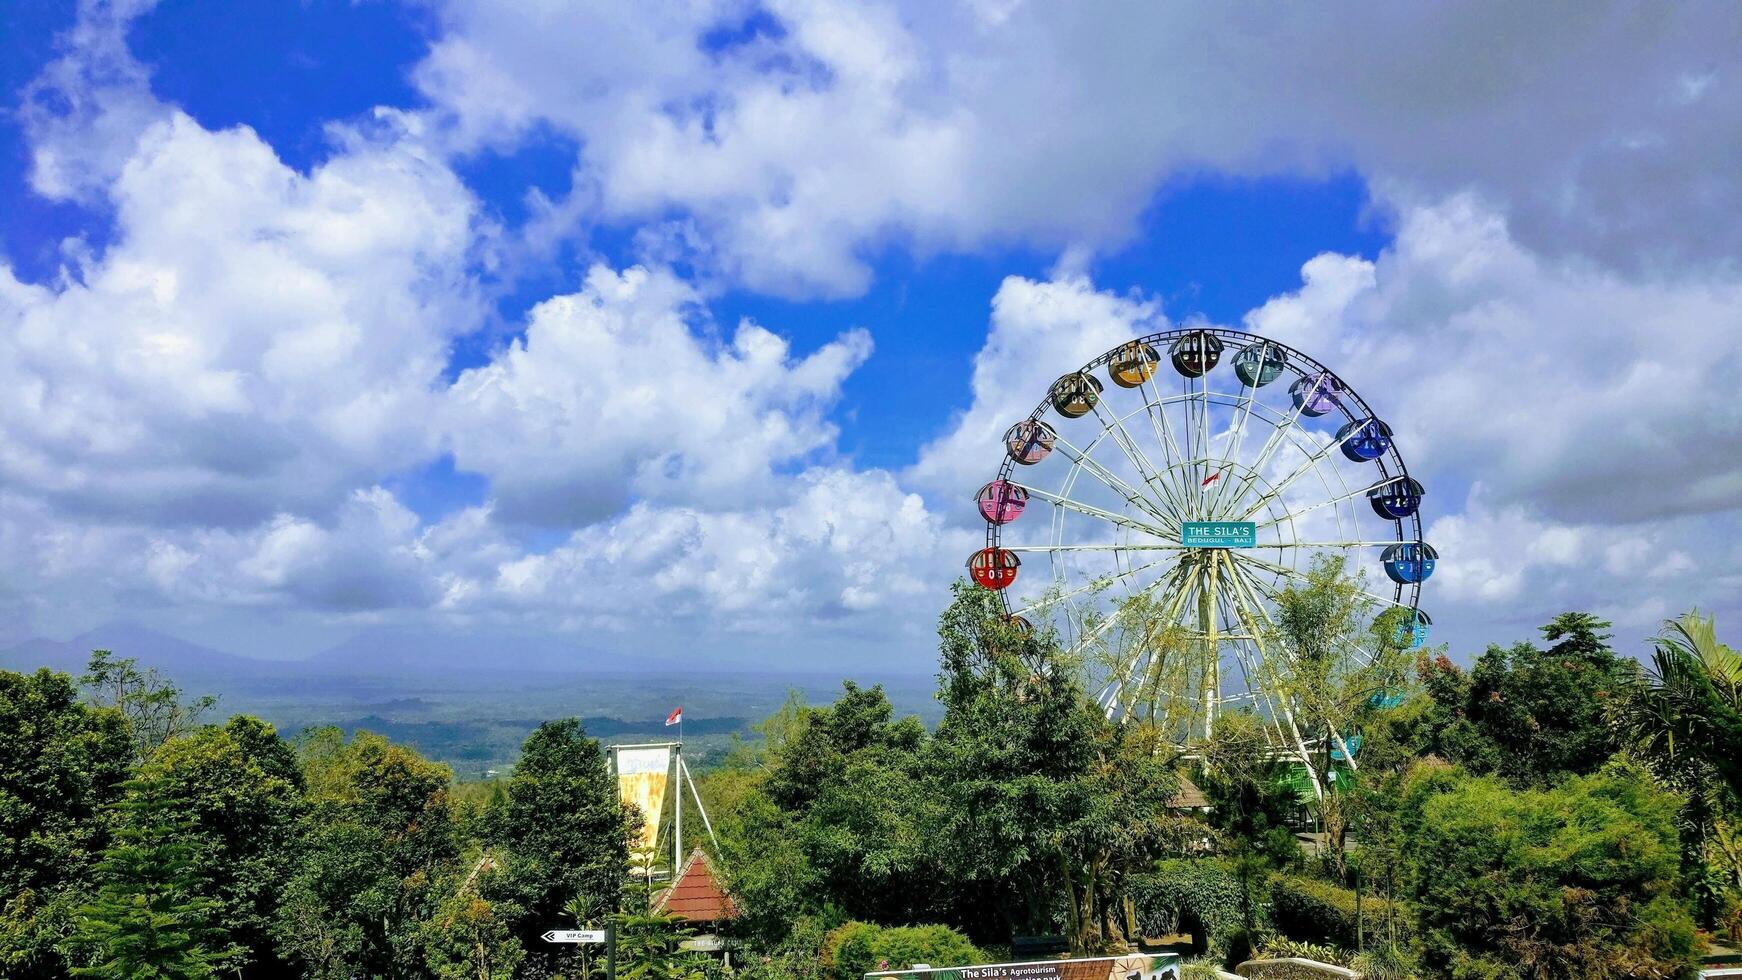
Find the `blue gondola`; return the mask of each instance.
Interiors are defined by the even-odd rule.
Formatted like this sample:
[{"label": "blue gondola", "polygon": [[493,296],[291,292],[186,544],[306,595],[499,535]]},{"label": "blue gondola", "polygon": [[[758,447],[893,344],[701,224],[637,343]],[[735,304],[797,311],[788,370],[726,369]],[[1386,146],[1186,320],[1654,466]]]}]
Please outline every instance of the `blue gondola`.
[{"label": "blue gondola", "polygon": [[1314,417],[1321,416],[1337,408],[1345,386],[1328,371],[1303,377],[1295,382],[1290,391],[1294,405],[1303,416]]},{"label": "blue gondola", "polygon": [[1386,423],[1376,418],[1369,418],[1363,421],[1351,421],[1344,424],[1337,432],[1337,438],[1341,443],[1341,449],[1346,458],[1355,462],[1366,462],[1374,460],[1385,454],[1392,446],[1392,431]]},{"label": "blue gondola", "polygon": [[1233,359],[1235,373],[1244,385],[1255,388],[1264,386],[1275,380],[1283,371],[1287,362],[1283,351],[1272,343],[1262,341],[1243,348]]},{"label": "blue gondola", "polygon": [[1367,496],[1375,513],[1384,520],[1396,520],[1412,516],[1419,507],[1425,491],[1420,483],[1411,478],[1399,477],[1368,489]]},{"label": "blue gondola", "polygon": [[1425,612],[1417,609],[1412,611],[1411,617],[1397,624],[1394,641],[1399,649],[1419,649],[1425,644],[1431,630],[1432,620]]},{"label": "blue gondola", "polygon": [[1428,544],[1421,542],[1409,542],[1390,545],[1381,555],[1386,574],[1394,582],[1401,584],[1412,584],[1424,582],[1432,575],[1437,558],[1437,552]]}]

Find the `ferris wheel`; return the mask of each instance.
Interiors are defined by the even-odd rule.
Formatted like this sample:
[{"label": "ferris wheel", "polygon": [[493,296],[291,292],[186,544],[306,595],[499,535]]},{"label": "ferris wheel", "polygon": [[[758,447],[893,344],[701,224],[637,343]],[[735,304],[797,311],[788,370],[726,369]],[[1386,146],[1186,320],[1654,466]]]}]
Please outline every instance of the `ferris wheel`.
[{"label": "ferris wheel", "polygon": [[[1008,428],[1000,471],[976,495],[987,542],[967,563],[974,582],[1000,592],[1010,624],[1026,632],[1044,619],[1072,653],[1097,655],[1088,668],[1099,705],[1113,718],[1164,718],[1182,745],[1212,733],[1218,711],[1245,706],[1265,718],[1279,745],[1306,757],[1311,739],[1294,724],[1295,700],[1282,682],[1291,654],[1276,642],[1280,601],[1331,563],[1367,620],[1377,622],[1398,650],[1422,645],[1432,624],[1419,599],[1438,557],[1421,533],[1422,485],[1410,477],[1388,426],[1348,384],[1315,359],[1276,341],[1231,329],[1191,327],[1134,339],[1061,376],[1030,415]],[[1354,757],[1340,734],[1329,734],[1349,763]],[[1371,648],[1345,650],[1355,660],[1372,660]]]}]

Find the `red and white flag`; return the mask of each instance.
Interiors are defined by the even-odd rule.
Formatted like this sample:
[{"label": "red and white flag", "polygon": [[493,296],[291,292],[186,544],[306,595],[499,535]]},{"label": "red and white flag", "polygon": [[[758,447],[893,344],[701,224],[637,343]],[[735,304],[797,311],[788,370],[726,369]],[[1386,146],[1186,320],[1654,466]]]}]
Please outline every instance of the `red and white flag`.
[{"label": "red and white flag", "polygon": [[665,726],[670,726],[679,724],[682,719],[682,710],[681,706],[672,711],[665,720]]},{"label": "red and white flag", "polygon": [[1221,474],[1219,470],[1206,477],[1202,482],[1200,490],[1206,490],[1215,482],[1220,478]]}]

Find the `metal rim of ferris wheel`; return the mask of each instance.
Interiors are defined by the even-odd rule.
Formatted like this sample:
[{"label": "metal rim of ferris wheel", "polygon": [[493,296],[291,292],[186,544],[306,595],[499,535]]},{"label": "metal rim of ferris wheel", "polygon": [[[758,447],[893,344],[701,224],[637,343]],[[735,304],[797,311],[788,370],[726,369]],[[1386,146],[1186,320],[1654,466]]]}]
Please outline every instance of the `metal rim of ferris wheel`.
[{"label": "metal rim of ferris wheel", "polygon": [[[1432,622],[1419,605],[1422,584],[1433,572],[1438,553],[1423,540],[1419,512],[1424,490],[1409,474],[1388,427],[1350,386],[1323,364],[1290,346],[1253,334],[1224,328],[1186,326],[1134,339],[1061,376],[1033,411],[1005,432],[1005,462],[976,498],[987,527],[986,545],[967,562],[973,581],[998,591],[1011,622],[1027,630],[1031,617],[1051,615],[1067,648],[1079,653],[1101,640],[1138,604],[1199,651],[1200,676],[1168,695],[1191,706],[1185,740],[1209,732],[1223,706],[1248,704],[1265,716],[1274,734],[1306,754],[1306,742],[1293,727],[1288,698],[1275,687],[1266,656],[1284,656],[1270,641],[1281,590],[1304,584],[1315,555],[1342,555],[1347,569],[1364,577],[1380,572],[1390,591],[1359,593],[1374,614],[1395,608],[1399,646],[1421,646]],[[1107,716],[1131,717],[1166,652],[1139,644],[1108,660],[1095,682]],[[1043,594],[1010,598],[1025,559],[1046,558],[1053,572]],[[1111,600],[1111,612],[1084,615],[1079,603]],[[1219,530],[1234,535],[1227,547],[1204,546]],[[1050,505],[1050,519],[1036,520],[1035,503]],[[1095,372],[1104,370],[1115,388],[1108,391]]]}]

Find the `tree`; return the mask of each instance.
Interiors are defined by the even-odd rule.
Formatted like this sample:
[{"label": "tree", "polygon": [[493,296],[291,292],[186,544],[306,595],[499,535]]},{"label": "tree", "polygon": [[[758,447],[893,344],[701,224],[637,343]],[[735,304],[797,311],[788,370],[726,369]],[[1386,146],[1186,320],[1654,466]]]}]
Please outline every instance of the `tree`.
[{"label": "tree", "polygon": [[503,795],[488,806],[483,817],[484,843],[500,852],[501,869],[489,875],[483,890],[492,900],[510,902],[517,913],[508,924],[529,950],[537,950],[544,945],[537,937],[562,919],[566,903],[579,899],[607,908],[616,908],[625,880],[630,823],[598,741],[588,738],[577,719],[543,723],[528,737]]},{"label": "tree", "polygon": [[517,909],[487,900],[473,886],[463,884],[442,903],[423,928],[425,946],[433,973],[444,980],[508,980],[515,975],[526,955],[524,947],[511,928],[510,920],[519,914]]},{"label": "tree", "polygon": [[1609,623],[1587,613],[1571,612],[1558,616],[1541,630],[1551,645],[1546,651],[1526,642],[1507,649],[1492,647],[1475,664],[1464,712],[1477,738],[1454,744],[1460,751],[1452,757],[1482,772],[1496,772],[1518,785],[1548,786],[1565,777],[1594,773],[1620,746],[1620,738],[1607,718],[1617,701],[1637,683],[1636,665],[1617,656],[1607,644]]},{"label": "tree", "polygon": [[724,869],[730,888],[743,899],[745,917],[740,927],[772,942],[784,935],[798,918],[819,913],[826,901],[847,914],[884,921],[906,920],[929,912],[937,896],[934,840],[926,828],[939,803],[923,782],[927,734],[915,718],[896,719],[881,687],[864,688],[847,681],[840,699],[825,708],[789,704],[765,728],[780,734],[756,768],[762,775],[752,788],[740,787],[731,807],[720,812]]},{"label": "tree", "polygon": [[994,593],[958,582],[955,602],[941,615],[939,696],[946,710],[932,743],[930,780],[943,805],[934,839],[947,845],[941,862],[955,880],[988,894],[1010,932],[1040,933],[1053,930],[1056,897],[1065,897],[1067,936],[1079,953],[1120,943],[1130,914],[1122,892],[1128,872],[1158,855],[1170,827],[1163,808],[1175,785],[1158,726],[1111,722],[1080,686],[1077,662],[1062,653],[1050,633],[1029,633],[1006,619]]},{"label": "tree", "polygon": [[[1261,668],[1271,675],[1283,716],[1276,720],[1285,726],[1312,787],[1312,796],[1305,801],[1314,811],[1328,842],[1325,853],[1336,875],[1342,878],[1348,813],[1336,775],[1338,767],[1352,773],[1360,768],[1353,747],[1363,723],[1379,712],[1385,696],[1405,690],[1410,659],[1398,641],[1398,628],[1406,624],[1407,610],[1385,610],[1375,617],[1361,577],[1348,574],[1343,556],[1320,556],[1314,560],[1302,584],[1286,586],[1278,596],[1274,623],[1269,633],[1273,655],[1266,658]],[[1318,743],[1318,753],[1307,752],[1308,743]]]},{"label": "tree", "polygon": [[299,748],[310,799],[301,834],[305,842],[298,865],[285,886],[273,927],[281,954],[318,976],[346,976],[357,972],[388,978],[418,976],[423,968],[422,932],[417,924],[432,917],[444,896],[438,884],[455,868],[460,848],[448,799],[451,772],[378,735],[360,731],[347,743],[335,728],[306,735]]},{"label": "tree", "polygon": [[83,706],[71,676],[41,669],[32,675],[0,671],[0,975],[19,979],[64,976],[66,967],[56,948],[71,927],[72,914],[91,875],[92,867],[107,840],[105,810],[119,798],[132,748],[123,719],[117,711]]},{"label": "tree", "polygon": [[135,763],[143,763],[163,744],[196,728],[202,715],[217,703],[217,697],[208,695],[184,702],[181,689],[153,668],[140,671],[134,658],[115,658],[109,650],[94,650],[81,681],[95,705],[116,709],[124,716],[133,739]]},{"label": "tree", "polygon": [[279,889],[294,867],[300,816],[304,806],[301,777],[293,752],[266,722],[238,715],[221,727],[206,727],[170,740],[159,748],[140,773],[164,786],[168,793],[185,802],[182,815],[186,820],[184,839],[204,873],[198,894],[214,902],[214,925],[241,949],[236,967],[283,972],[268,928],[277,910]]},{"label": "tree", "polygon": [[1702,926],[1717,927],[1724,916],[1742,920],[1742,835],[1737,814],[1742,795],[1742,655],[1717,640],[1714,620],[1693,611],[1666,623],[1656,640],[1652,667],[1616,712],[1628,743],[1668,787],[1681,794],[1682,863]]},{"label": "tree", "polygon": [[224,942],[223,931],[214,924],[219,904],[201,895],[205,885],[198,870],[196,848],[187,840],[194,824],[187,815],[188,801],[175,795],[174,787],[159,778],[146,777],[128,782],[114,842],[105,852],[96,872],[101,884],[94,902],[82,908],[71,946],[89,956],[90,964],[73,967],[74,975],[133,980],[203,980],[234,964],[241,949]]},{"label": "tree", "polygon": [[1411,774],[1402,815],[1409,869],[1408,891],[1418,915],[1424,967],[1455,976],[1549,978],[1676,976],[1691,966],[1695,938],[1691,917],[1672,897],[1678,863],[1674,815],[1677,802],[1634,769],[1617,765],[1595,775],[1571,778],[1550,789],[1517,791],[1494,777],[1474,777],[1442,765],[1420,767]]}]

